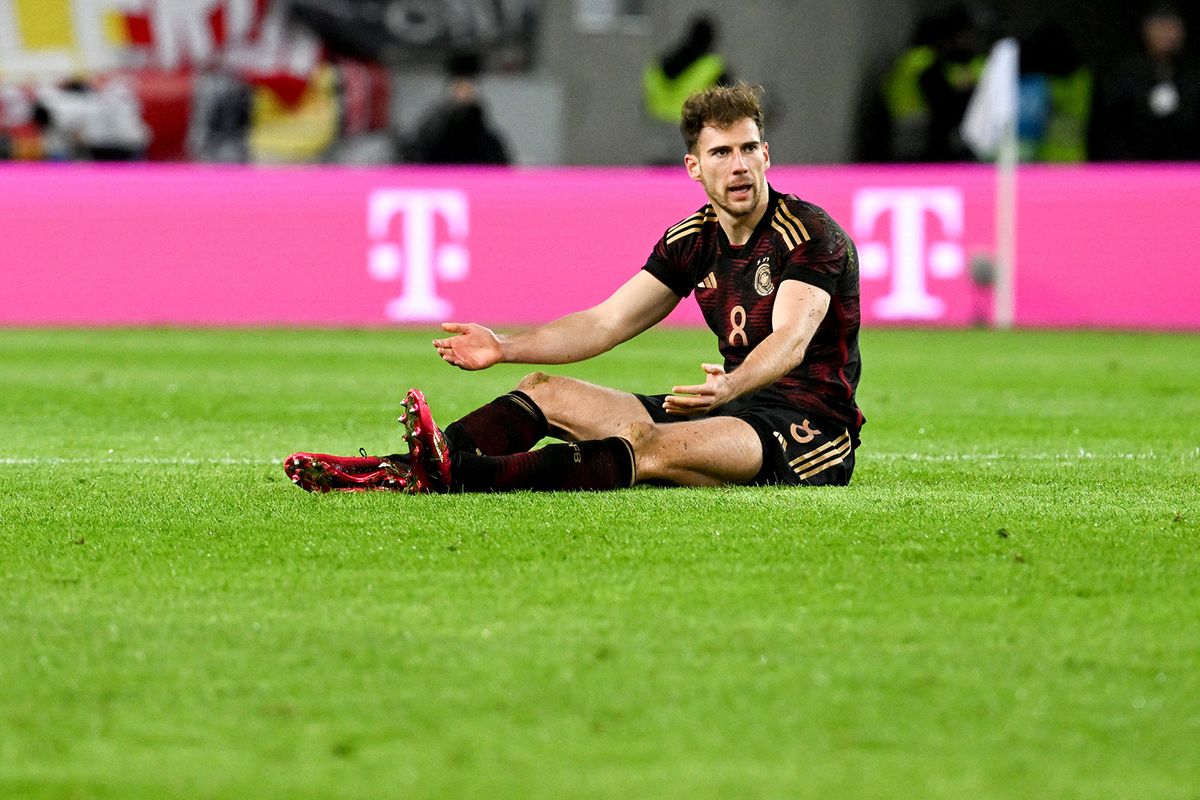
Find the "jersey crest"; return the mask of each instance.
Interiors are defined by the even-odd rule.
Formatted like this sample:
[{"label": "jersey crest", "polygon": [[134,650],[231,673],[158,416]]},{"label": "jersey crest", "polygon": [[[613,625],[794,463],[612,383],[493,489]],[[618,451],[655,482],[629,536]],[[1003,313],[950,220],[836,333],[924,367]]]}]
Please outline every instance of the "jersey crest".
[{"label": "jersey crest", "polygon": [[776,289],[771,275],[770,256],[766,255],[759,260],[756,266],[754,278],[754,286],[755,290],[759,295],[764,297],[769,295]]}]

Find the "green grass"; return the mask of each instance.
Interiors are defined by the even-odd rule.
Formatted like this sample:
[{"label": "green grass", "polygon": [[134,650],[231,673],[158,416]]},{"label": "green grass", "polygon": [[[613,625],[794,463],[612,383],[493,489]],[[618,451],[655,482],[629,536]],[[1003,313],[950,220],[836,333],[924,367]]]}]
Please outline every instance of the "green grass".
[{"label": "green grass", "polygon": [[[430,331],[4,331],[0,341],[0,797],[67,798],[912,798],[1197,798],[1200,763],[1200,337],[1112,333],[868,331],[861,401],[868,418],[853,486],[843,489],[637,489],[620,493],[486,496],[307,495],[288,484],[278,463],[291,450],[384,451],[399,446],[398,401],[408,385],[424,386],[437,416],[446,422],[509,389],[525,370],[514,366],[468,375],[440,365],[427,346]],[[693,379],[714,350],[707,333],[652,333],[594,362],[561,371],[644,392]]]}]

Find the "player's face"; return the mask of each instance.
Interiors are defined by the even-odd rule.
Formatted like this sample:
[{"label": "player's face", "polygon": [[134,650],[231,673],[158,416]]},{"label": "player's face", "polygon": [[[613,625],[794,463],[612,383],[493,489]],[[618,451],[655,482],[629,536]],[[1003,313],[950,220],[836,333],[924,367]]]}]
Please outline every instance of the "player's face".
[{"label": "player's face", "polygon": [[758,128],[753,119],[744,118],[726,128],[706,126],[702,129],[694,152],[685,155],[685,164],[691,177],[702,183],[708,196],[713,203],[734,218],[748,217],[764,206],[767,200],[767,186],[765,174],[770,165],[767,143],[762,141]]}]

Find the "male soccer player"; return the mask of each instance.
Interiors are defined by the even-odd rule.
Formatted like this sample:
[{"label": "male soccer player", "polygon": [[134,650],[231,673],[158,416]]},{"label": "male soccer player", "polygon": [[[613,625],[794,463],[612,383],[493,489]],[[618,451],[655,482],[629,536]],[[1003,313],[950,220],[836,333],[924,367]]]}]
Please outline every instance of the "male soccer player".
[{"label": "male soccer player", "polygon": [[[702,364],[703,383],[676,386],[665,395],[642,396],[537,371],[525,377],[513,391],[439,430],[420,391],[409,391],[401,418],[410,451],[407,455],[344,457],[299,452],[286,460],[285,469],[294,482],[308,490],[391,489],[410,492],[615,489],[641,483],[705,486],[734,484],[845,485],[851,478],[863,417],[854,399],[860,372],[858,262],[855,247],[842,228],[817,206],[773,189],[765,180],[770,161],[758,88],[744,85],[712,88],[691,96],[684,106],[681,127],[687,150],[684,161],[689,176],[703,186],[710,203],[666,230],[642,269],[600,304],[523,333],[503,337],[476,323],[444,323],[445,337],[432,342],[443,361],[465,370],[482,370],[498,363],[565,364],[596,356],[654,326],[693,290],[709,326],[717,336],[724,364]],[[565,441],[531,450],[546,434]]]}]

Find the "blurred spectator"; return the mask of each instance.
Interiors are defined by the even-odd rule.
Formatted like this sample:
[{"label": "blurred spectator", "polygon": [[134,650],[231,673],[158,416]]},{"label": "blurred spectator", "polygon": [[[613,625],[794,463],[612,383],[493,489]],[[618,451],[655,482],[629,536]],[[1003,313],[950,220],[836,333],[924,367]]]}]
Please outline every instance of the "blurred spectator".
[{"label": "blurred spectator", "polygon": [[243,163],[249,160],[249,145],[253,100],[251,87],[230,70],[212,69],[197,77],[187,136],[187,147],[189,158],[199,162]]},{"label": "blurred spectator", "polygon": [[0,83],[0,160],[18,159],[22,156],[21,130],[32,130],[33,106],[32,102],[25,92],[10,84]]},{"label": "blurred spectator", "polygon": [[480,68],[479,56],[473,53],[460,53],[451,56],[446,66],[450,77],[446,98],[433,108],[419,125],[415,137],[401,148],[401,160],[414,163],[447,164],[507,164],[511,161],[503,139],[490,125],[475,80]]},{"label": "blurred spectator", "polygon": [[887,112],[888,131],[885,160],[905,162],[918,161],[925,157],[929,132],[930,112],[920,85],[920,76],[935,63],[937,55],[934,45],[936,34],[936,20],[926,16],[918,22],[909,47],[897,58],[883,80],[882,99]]},{"label": "blurred spectator", "polygon": [[922,17],[917,23],[910,44],[896,59],[883,77],[878,98],[868,111],[872,120],[883,119],[886,134],[864,137],[865,157],[901,162],[968,160],[972,157],[959,136],[960,123],[986,60],[974,14],[965,5],[957,4],[935,14]]},{"label": "blurred spectator", "polygon": [[1097,100],[1093,131],[1093,157],[1104,160],[1190,160],[1200,158],[1200,68],[1183,50],[1186,34],[1185,22],[1175,6],[1164,4],[1155,7],[1142,18],[1141,29],[1142,50],[1118,61],[1102,81]]},{"label": "blurred spectator", "polygon": [[33,119],[41,135],[43,156],[46,160],[67,161],[80,159],[84,156],[81,134],[83,118],[86,113],[87,96],[91,89],[81,80],[70,80],[54,86],[43,86],[36,92],[33,113]]},{"label": "blurred spectator", "polygon": [[33,118],[41,130],[45,157],[51,160],[71,160],[124,161],[142,158],[150,139],[150,132],[142,119],[140,102],[123,80],[113,79],[97,90],[82,80],[72,80],[57,86],[48,86],[38,89]]},{"label": "blurred spectator", "polygon": [[1088,126],[1092,108],[1093,78],[1091,69],[1084,64],[1069,32],[1059,24],[1049,24],[1037,30],[1022,46],[1019,115],[1020,156],[1023,161],[1048,162],[1084,162],[1088,156]]},{"label": "blurred spectator", "polygon": [[126,82],[120,79],[112,79],[92,94],[92,99],[83,122],[80,136],[89,159],[99,161],[130,161],[144,158],[151,136],[150,131],[143,120],[140,101]]},{"label": "blurred spectator", "polygon": [[935,162],[969,160],[973,157],[962,141],[959,131],[965,110],[981,74],[986,57],[981,48],[980,36],[971,13],[964,5],[954,5],[933,19],[928,30],[934,57],[932,61],[918,76],[917,82],[928,112],[928,128],[919,160]]},{"label": "blurred spectator", "polygon": [[692,94],[717,84],[731,85],[733,81],[724,58],[714,51],[717,39],[716,24],[707,16],[698,16],[692,19],[684,36],[659,58],[647,65],[643,71],[642,92],[644,108],[649,118],[656,123],[656,140],[652,145],[658,152],[652,154],[651,160],[658,163],[676,163],[682,156],[678,143],[679,135],[678,127],[684,102]]},{"label": "blurred spectator", "polygon": [[652,118],[678,126],[683,103],[691,94],[717,84],[729,85],[731,81],[724,58],[713,51],[716,41],[716,28],[712,20],[705,15],[693,19],[684,38],[658,60],[648,65],[643,72],[643,95],[646,111]]}]

